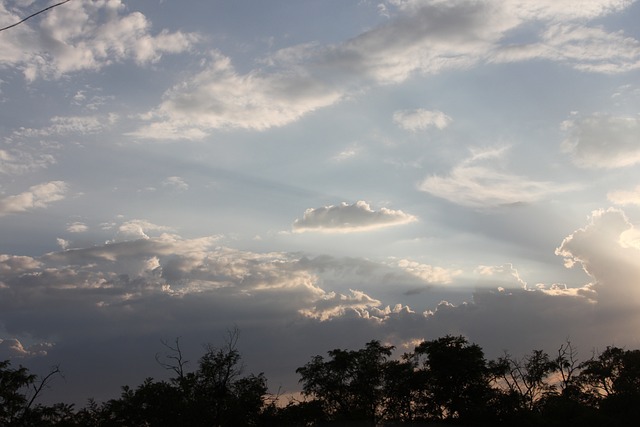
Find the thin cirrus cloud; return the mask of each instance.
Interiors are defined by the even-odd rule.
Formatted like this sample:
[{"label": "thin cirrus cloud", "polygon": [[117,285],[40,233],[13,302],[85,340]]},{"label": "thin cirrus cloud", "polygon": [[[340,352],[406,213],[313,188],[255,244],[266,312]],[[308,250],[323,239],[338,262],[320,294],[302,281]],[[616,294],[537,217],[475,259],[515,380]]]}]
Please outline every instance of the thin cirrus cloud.
[{"label": "thin cirrus cloud", "polygon": [[392,121],[404,130],[413,131],[425,130],[429,128],[434,127],[441,130],[447,127],[454,120],[443,112],[437,110],[431,111],[423,109],[418,109],[414,110],[401,110],[394,112]]},{"label": "thin cirrus cloud", "polygon": [[384,207],[377,211],[373,210],[366,201],[358,201],[352,204],[344,203],[317,208],[310,208],[306,210],[302,218],[295,220],[292,227],[294,232],[352,233],[372,230],[415,222],[417,218],[400,210],[392,210]]},{"label": "thin cirrus cloud", "polygon": [[[202,69],[167,91],[161,104],[140,117],[146,122],[128,136],[150,139],[203,139],[214,129],[242,128],[260,131],[289,124],[318,109],[327,107],[377,85],[398,84],[417,74],[436,74],[449,69],[469,68],[483,62],[508,62],[543,59],[560,62],[584,71],[609,73],[635,69],[640,66],[640,48],[638,42],[617,33],[608,33],[602,29],[583,26],[584,21],[609,14],[630,5],[628,1],[546,2],[541,6],[518,0],[500,2],[486,1],[480,2],[398,1],[389,4],[395,6],[394,16],[387,24],[376,27],[340,44],[322,46],[311,42],[281,49],[261,61],[267,66],[241,74],[236,70],[230,58],[214,50]],[[435,112],[430,115],[422,112],[412,119],[399,117],[400,125],[416,130],[429,125],[444,127],[451,121]],[[529,23],[542,27],[543,31],[533,35],[538,41],[526,44],[515,44],[508,41],[508,32]]]},{"label": "thin cirrus cloud", "polygon": [[4,215],[20,213],[39,208],[45,208],[50,204],[57,201],[63,200],[68,189],[68,184],[62,181],[53,181],[32,186],[27,191],[14,195],[7,196],[0,199],[0,216]]},{"label": "thin cirrus cloud", "polygon": [[640,116],[616,116],[601,114],[595,114],[590,116],[570,119],[563,123],[563,128],[568,135],[562,143],[562,147],[576,165],[581,167],[606,169],[626,167],[640,163],[640,147],[638,143],[638,136],[640,132]]},{"label": "thin cirrus cloud", "polygon": [[31,153],[23,149],[13,148],[7,149],[0,149],[0,174],[9,175],[20,175],[39,169],[45,168],[55,163],[55,159],[52,155],[43,153]]},{"label": "thin cirrus cloud", "polygon": [[618,205],[640,205],[640,184],[632,190],[618,190],[609,192],[607,195],[608,200]]},{"label": "thin cirrus cloud", "polygon": [[566,185],[562,186],[552,182],[530,180],[524,177],[501,171],[491,161],[503,158],[509,147],[477,149],[471,150],[471,156],[454,166],[448,176],[433,175],[428,177],[419,185],[419,189],[432,195],[463,206],[474,207],[491,207],[536,202],[552,194],[570,190],[574,186]]},{"label": "thin cirrus cloud", "polygon": [[[188,51],[198,40],[197,34],[163,31],[155,35],[150,34],[150,23],[144,15],[138,12],[126,13],[126,6],[119,0],[113,0],[106,2],[82,1],[70,2],[63,7],[50,10],[40,21],[38,31],[33,30],[28,26],[20,26],[3,37],[3,48],[0,54],[0,62],[16,65],[22,68],[25,77],[29,82],[41,78],[59,78],[68,73],[89,70],[95,71],[113,63],[130,59],[140,66],[158,61],[164,53],[178,53]],[[20,18],[6,9],[4,2],[0,7],[0,22],[16,22]]]}]

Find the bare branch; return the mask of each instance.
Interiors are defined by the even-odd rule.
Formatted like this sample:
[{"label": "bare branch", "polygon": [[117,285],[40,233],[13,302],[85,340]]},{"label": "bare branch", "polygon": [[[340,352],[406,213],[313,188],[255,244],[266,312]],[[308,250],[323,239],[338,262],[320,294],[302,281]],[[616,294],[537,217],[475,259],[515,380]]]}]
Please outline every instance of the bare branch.
[{"label": "bare branch", "polygon": [[24,409],[23,415],[30,409],[34,402],[39,396],[44,389],[48,387],[49,383],[53,380],[54,375],[63,375],[58,365],[52,367],[50,372],[45,376],[41,380],[38,384],[33,384],[33,389],[34,393],[28,403]]},{"label": "bare branch", "polygon": [[[162,357],[158,352],[155,356],[156,362],[165,369],[174,371],[180,380],[184,379],[185,367],[190,361],[185,360],[179,342],[180,337],[176,337],[174,346],[168,344],[165,340],[161,340],[161,343],[171,352],[168,354],[164,354]],[[173,362],[168,363],[161,360],[163,358]]]}]

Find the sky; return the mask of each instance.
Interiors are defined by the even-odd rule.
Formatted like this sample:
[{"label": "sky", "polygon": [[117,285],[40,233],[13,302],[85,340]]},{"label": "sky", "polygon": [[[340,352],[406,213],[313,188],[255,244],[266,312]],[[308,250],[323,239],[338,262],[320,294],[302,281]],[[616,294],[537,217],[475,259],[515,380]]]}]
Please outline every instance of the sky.
[{"label": "sky", "polygon": [[[246,372],[265,372],[272,392],[293,393],[300,389],[295,369],[333,348],[360,349],[373,338],[396,347],[398,356],[419,342],[448,334],[461,335],[483,347],[488,358],[543,349],[553,354],[568,338],[584,359],[609,345],[640,348],[640,25],[640,2],[632,0],[267,0],[158,1],[72,0],[0,33],[0,357],[42,373],[55,364],[64,372],[45,399],[83,404],[89,396],[101,401],[118,396],[122,385],[138,386],[145,377],[166,378],[168,374],[155,360],[177,337],[193,370],[205,344],[222,345],[227,331],[237,328]],[[1,0],[0,27],[11,25],[56,1]]]}]

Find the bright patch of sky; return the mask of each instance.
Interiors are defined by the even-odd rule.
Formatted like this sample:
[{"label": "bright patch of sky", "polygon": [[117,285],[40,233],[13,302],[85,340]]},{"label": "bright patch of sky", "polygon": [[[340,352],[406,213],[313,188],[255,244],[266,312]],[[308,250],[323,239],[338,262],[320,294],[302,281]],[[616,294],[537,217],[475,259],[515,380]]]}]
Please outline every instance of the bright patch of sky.
[{"label": "bright patch of sky", "polygon": [[[120,386],[163,375],[152,363],[161,341],[179,337],[193,360],[204,342],[218,343],[226,329],[238,326],[248,370],[265,372],[273,389],[297,390],[295,370],[313,356],[334,348],[359,348],[371,338],[398,345],[449,333],[462,334],[483,347],[491,358],[507,347],[513,354],[560,343],[569,335],[577,346],[637,345],[640,307],[640,172],[640,34],[637,27],[640,3],[632,0],[509,0],[217,1],[203,2],[99,0],[72,0],[0,34],[0,358],[15,358],[35,368],[61,364],[68,381],[57,385],[57,400],[104,399],[118,395]],[[1,0],[0,27],[7,26],[55,2]]]}]

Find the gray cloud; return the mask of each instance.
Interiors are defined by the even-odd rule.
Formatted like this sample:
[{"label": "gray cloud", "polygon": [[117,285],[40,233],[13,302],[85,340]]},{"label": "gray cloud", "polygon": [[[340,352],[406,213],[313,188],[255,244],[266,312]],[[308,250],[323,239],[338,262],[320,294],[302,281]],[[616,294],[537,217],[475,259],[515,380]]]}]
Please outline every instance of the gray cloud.
[{"label": "gray cloud", "polygon": [[406,224],[418,220],[415,216],[407,214],[400,210],[393,210],[382,207],[379,211],[374,211],[369,204],[363,201],[359,201],[350,205],[344,202],[339,205],[333,205],[324,207],[307,209],[304,214],[302,219],[296,219],[293,224],[293,230],[297,232],[313,231],[335,233],[345,233],[366,231],[391,226]]},{"label": "gray cloud", "polygon": [[[562,342],[568,337],[585,352],[593,346],[636,344],[635,331],[640,324],[640,287],[636,284],[640,273],[640,235],[619,210],[596,211],[588,225],[565,238],[557,253],[568,261],[566,266],[581,265],[593,282],[572,289],[560,284],[528,285],[513,266],[480,266],[475,273],[488,282],[492,276],[500,286],[476,291],[468,303],[455,305],[445,302],[427,307],[384,302],[378,295],[386,288],[414,286],[431,282],[431,274],[443,272],[403,260],[397,266],[362,260],[325,257],[308,258],[286,253],[254,253],[217,246],[218,238],[184,239],[170,235],[50,253],[37,258],[0,255],[0,321],[6,333],[1,347],[15,357],[46,351],[48,355],[30,359],[39,364],[62,363],[68,382],[60,385],[62,393],[79,399],[96,392],[98,398],[114,397],[120,385],[162,373],[149,365],[162,340],[182,335],[190,355],[198,352],[196,345],[217,338],[213,335],[236,323],[243,332],[243,347],[249,368],[265,372],[274,386],[283,385],[288,391],[296,388],[295,368],[306,362],[310,356],[333,348],[356,347],[376,338],[404,348],[419,339],[436,337],[448,333],[463,334],[484,347],[491,358],[497,356],[506,346],[516,354]],[[25,336],[51,347],[27,347],[18,344]]]}]

